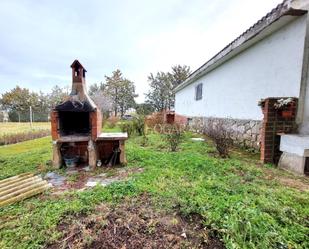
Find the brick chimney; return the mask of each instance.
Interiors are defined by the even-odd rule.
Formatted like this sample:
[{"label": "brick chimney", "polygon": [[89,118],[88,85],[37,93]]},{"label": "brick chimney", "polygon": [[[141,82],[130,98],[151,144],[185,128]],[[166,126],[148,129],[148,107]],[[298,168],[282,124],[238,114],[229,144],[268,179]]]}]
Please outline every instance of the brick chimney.
[{"label": "brick chimney", "polygon": [[60,167],[63,163],[63,158],[74,152],[74,156],[77,156],[82,163],[90,165],[91,167],[95,167],[96,161],[95,142],[97,138],[101,133],[101,115],[100,111],[92,100],[87,94],[85,76],[86,70],[78,60],[76,60],[71,64],[72,72],[72,89],[70,94],[65,101],[58,105],[52,110],[51,117],[51,131],[53,142],[53,163],[55,167]]}]

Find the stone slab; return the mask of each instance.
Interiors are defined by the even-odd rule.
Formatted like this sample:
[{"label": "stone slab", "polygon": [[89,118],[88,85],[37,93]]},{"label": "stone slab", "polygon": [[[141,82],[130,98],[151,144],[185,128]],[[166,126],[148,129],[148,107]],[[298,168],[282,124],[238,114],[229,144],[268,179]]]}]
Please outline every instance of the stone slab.
[{"label": "stone slab", "polygon": [[300,175],[304,175],[304,174],[306,159],[305,157],[295,154],[287,152],[283,152],[280,158],[278,165],[279,168],[285,169],[295,174]]},{"label": "stone slab", "polygon": [[88,136],[84,136],[72,135],[70,136],[61,136],[58,140],[57,138],[57,142],[62,142],[60,143],[67,142],[86,142],[90,140],[90,137]]},{"label": "stone slab", "polygon": [[126,140],[128,138],[128,134],[126,132],[124,133],[118,132],[120,133],[102,133],[98,136],[97,140]]},{"label": "stone slab", "polygon": [[44,179],[45,179],[54,186],[62,186],[64,183],[66,179],[66,177],[60,175],[54,172],[49,172],[45,175]]},{"label": "stone slab", "polygon": [[192,141],[205,141],[205,139],[203,138],[191,138]]},{"label": "stone slab", "polygon": [[99,184],[99,185],[104,186],[106,186],[118,181],[119,181],[119,178],[118,177],[114,177],[112,178],[108,178],[104,179],[98,178],[89,178],[85,185],[87,187],[93,187]]}]

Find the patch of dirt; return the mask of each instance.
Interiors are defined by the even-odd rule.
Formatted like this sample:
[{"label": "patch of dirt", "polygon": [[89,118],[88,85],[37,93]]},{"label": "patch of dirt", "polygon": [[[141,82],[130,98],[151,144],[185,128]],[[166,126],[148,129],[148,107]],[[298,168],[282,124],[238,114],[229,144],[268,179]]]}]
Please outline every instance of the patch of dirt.
[{"label": "patch of dirt", "polygon": [[[271,181],[275,180],[276,181],[285,186],[303,191],[309,191],[309,178],[305,176],[296,176],[291,174],[291,173],[284,171],[280,171],[273,169],[266,168],[263,164],[261,165],[256,165],[263,170],[263,174],[261,178]],[[232,169],[232,172],[243,178],[244,178],[243,182],[246,182],[247,173],[243,170],[237,169]]]},{"label": "patch of dirt", "polygon": [[281,172],[270,170],[272,169],[263,168],[264,174],[263,178],[271,181],[272,180],[276,180],[281,184],[288,187],[300,190],[301,191],[309,191],[309,181],[308,177],[304,176],[295,176],[289,173],[284,171],[279,171]]},{"label": "patch of dirt", "polygon": [[309,191],[309,183],[306,183],[301,181],[297,179],[288,178],[284,177],[276,177],[276,178],[282,185],[287,186],[293,188],[295,188],[301,191]]},{"label": "patch of dirt", "polygon": [[197,248],[220,249],[225,248],[223,244],[219,239],[214,237],[202,226],[201,219],[194,218],[192,222],[181,217],[176,213],[172,214],[163,212],[155,209],[151,204],[150,199],[145,195],[126,201],[117,206],[99,205],[91,215],[87,216],[72,217],[68,218],[58,226],[58,230],[63,232],[63,236],[58,242],[49,245],[45,248],[106,248],[113,249],[160,248]]},{"label": "patch of dirt", "polygon": [[87,173],[88,172],[80,172],[76,173],[76,179],[73,180],[75,181],[66,181],[65,185],[62,187],[65,189],[79,189],[83,188],[89,177]]},{"label": "patch of dirt", "polygon": [[86,184],[88,180],[92,178],[101,179],[102,181],[107,180],[112,180],[117,177],[117,181],[122,181],[128,179],[128,176],[129,178],[131,174],[137,174],[143,172],[143,168],[138,167],[132,168],[128,168],[124,167],[122,168],[103,168],[100,170],[96,172],[88,171],[88,172],[81,170],[74,172],[74,174],[67,174],[66,176],[66,180],[63,181],[63,184],[57,186],[53,186],[53,190],[52,194],[54,195],[58,195],[63,193],[63,191],[70,190],[82,190],[86,188]]}]

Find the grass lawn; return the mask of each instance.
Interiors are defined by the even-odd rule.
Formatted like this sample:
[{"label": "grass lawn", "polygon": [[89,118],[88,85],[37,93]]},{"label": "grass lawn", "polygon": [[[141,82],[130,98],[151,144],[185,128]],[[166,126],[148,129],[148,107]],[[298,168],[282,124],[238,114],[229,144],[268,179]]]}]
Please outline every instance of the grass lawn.
[{"label": "grass lawn", "polygon": [[[127,150],[128,167],[142,167],[144,171],[123,182],[114,183],[105,188],[99,187],[90,190],[65,192],[56,196],[50,192],[4,208],[0,209],[0,248],[39,248],[43,246],[63,239],[63,230],[59,229],[59,224],[71,217],[71,222],[76,222],[78,216],[87,217],[93,215],[98,207],[103,204],[121,205],[124,200],[134,199],[146,194],[151,198],[151,205],[157,209],[178,214],[182,217],[190,219],[197,216],[210,236],[215,236],[222,239],[227,248],[309,248],[309,194],[308,189],[309,183],[307,178],[297,177],[268,165],[260,165],[256,155],[235,150],[230,159],[221,159],[214,157],[214,148],[208,143],[191,141],[188,133],[178,152],[172,153],[168,151],[167,145],[159,135],[151,134],[146,148],[141,146],[142,137],[134,137],[129,139],[126,146]],[[23,172],[49,170],[45,163],[51,158],[51,143],[50,138],[42,138],[0,148],[0,179]]]},{"label": "grass lawn", "polygon": [[51,137],[43,137],[45,138],[36,139],[23,142],[16,144],[9,145],[5,146],[0,146],[0,180],[17,174],[28,172],[38,172],[43,171],[47,168],[46,164],[51,158],[51,147],[52,149]]},{"label": "grass lawn", "polygon": [[4,135],[13,134],[19,133],[30,132],[34,130],[50,129],[50,123],[48,122],[33,122],[32,129],[29,122],[22,122],[20,123],[16,122],[12,122],[4,123],[0,122],[0,137]]}]

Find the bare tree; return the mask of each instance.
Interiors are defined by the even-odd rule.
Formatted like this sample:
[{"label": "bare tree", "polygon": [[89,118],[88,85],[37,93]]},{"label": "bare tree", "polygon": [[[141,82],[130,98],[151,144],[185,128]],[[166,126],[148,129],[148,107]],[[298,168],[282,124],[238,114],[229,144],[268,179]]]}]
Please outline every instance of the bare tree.
[{"label": "bare tree", "polygon": [[173,66],[171,72],[158,72],[155,74],[151,73],[148,77],[148,81],[150,85],[150,91],[146,95],[146,103],[150,104],[156,111],[160,111],[164,109],[170,109],[174,107],[175,101],[175,95],[173,89],[184,81],[190,74],[190,67],[186,66],[177,65]]},{"label": "bare tree", "polygon": [[232,132],[230,128],[228,128],[223,119],[220,119],[211,118],[207,119],[204,125],[204,129],[203,133],[213,141],[218,152],[220,156],[220,157],[225,158],[229,157],[229,153],[230,149],[233,144],[232,136]]},{"label": "bare tree", "polygon": [[101,90],[96,91],[98,92],[93,92],[93,94],[91,96],[92,99],[101,111],[102,113],[103,114],[112,110],[113,105],[111,97],[108,94]]}]

